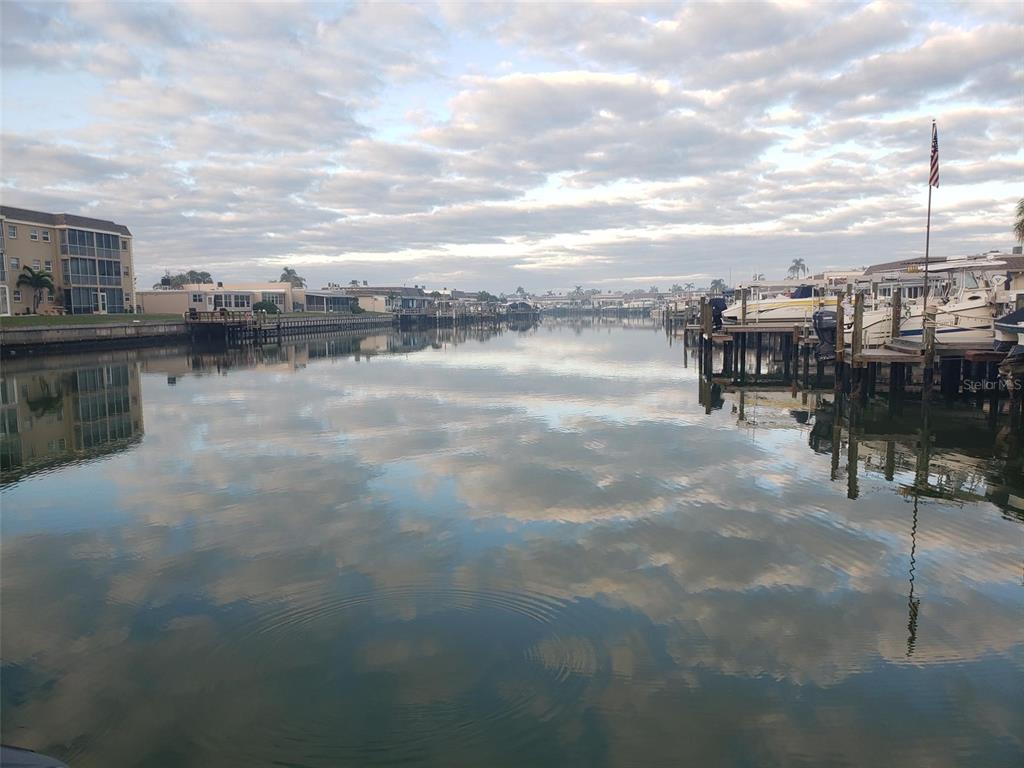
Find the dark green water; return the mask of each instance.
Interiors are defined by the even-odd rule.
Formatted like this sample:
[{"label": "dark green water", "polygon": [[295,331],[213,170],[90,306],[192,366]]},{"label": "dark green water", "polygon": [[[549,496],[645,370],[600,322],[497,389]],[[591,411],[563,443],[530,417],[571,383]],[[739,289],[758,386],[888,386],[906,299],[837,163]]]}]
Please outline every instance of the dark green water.
[{"label": "dark green water", "polygon": [[1018,448],[966,404],[935,412],[924,459],[914,421],[868,414],[864,435],[834,430],[826,398],[778,393],[713,393],[711,414],[699,403],[696,371],[683,365],[682,349],[652,327],[543,325],[536,330],[457,339],[429,334],[336,339],[229,356],[160,350],[4,363],[2,418],[2,741],[48,752],[76,766],[792,766],[1020,766],[1024,760],[1024,601],[1021,564],[1024,495]]}]

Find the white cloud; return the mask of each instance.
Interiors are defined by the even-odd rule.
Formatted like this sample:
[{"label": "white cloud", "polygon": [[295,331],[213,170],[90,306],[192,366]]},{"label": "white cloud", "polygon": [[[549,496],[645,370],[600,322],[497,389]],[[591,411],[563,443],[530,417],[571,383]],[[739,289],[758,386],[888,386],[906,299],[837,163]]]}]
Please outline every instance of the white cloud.
[{"label": "white cloud", "polygon": [[[6,204],[107,216],[129,225],[137,237],[138,270],[145,284],[166,268],[213,267],[223,279],[265,276],[267,268],[291,261],[316,283],[339,278],[354,264],[366,279],[406,280],[410,262],[429,264],[422,273],[457,278],[463,286],[507,290],[525,280],[534,290],[592,281],[628,285],[647,276],[781,270],[793,256],[859,264],[867,250],[887,258],[919,249],[920,203],[931,116],[939,118],[944,184],[936,200],[936,252],[948,253],[1009,245],[1010,211],[1024,160],[1020,100],[1024,11],[971,2],[933,7],[878,2],[864,5],[732,4],[359,4],[337,8],[313,4],[238,4],[4,3],[2,194]],[[39,87],[80,91],[85,77],[96,95],[39,100]]]}]

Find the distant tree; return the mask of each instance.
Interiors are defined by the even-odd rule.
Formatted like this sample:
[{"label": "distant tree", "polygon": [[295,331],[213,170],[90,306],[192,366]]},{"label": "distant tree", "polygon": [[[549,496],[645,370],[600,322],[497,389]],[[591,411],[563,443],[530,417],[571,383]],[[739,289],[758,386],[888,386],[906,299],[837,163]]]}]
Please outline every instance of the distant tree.
[{"label": "distant tree", "polygon": [[1019,243],[1024,244],[1024,198],[1021,198],[1018,202],[1016,208],[1016,220],[1013,228],[1014,234]]},{"label": "distant tree", "polygon": [[670,293],[679,293],[683,291],[683,286],[677,283],[673,283],[670,289]]},{"label": "distant tree", "polygon": [[764,274],[762,273],[755,273],[752,277],[753,281],[757,282],[758,281],[763,281],[766,279]]},{"label": "distant tree", "polygon": [[360,281],[358,279],[354,279],[349,282],[350,287],[351,286],[358,286],[360,285]]},{"label": "distant tree", "polygon": [[294,268],[290,267],[285,267],[282,272],[278,282],[289,283],[294,287],[299,288],[303,288],[306,284],[306,280],[300,276]]},{"label": "distant tree", "polygon": [[583,293],[583,289],[581,285],[576,285],[573,290],[573,294],[577,295],[581,295]]},{"label": "distant tree", "polygon": [[709,286],[709,291],[712,293],[720,293],[724,292],[727,287],[726,283],[722,278],[717,278],[712,280]]},{"label": "distant tree", "polygon": [[787,271],[787,276],[791,278],[798,278],[807,273],[807,268],[803,259],[801,258],[795,258]]},{"label": "distant tree", "polygon": [[476,295],[477,301],[484,302],[499,302],[499,297],[486,291],[479,291]]},{"label": "distant tree", "polygon": [[522,286],[518,286],[515,291],[515,294],[521,297],[525,297],[526,296],[526,292]]},{"label": "distant tree", "polygon": [[56,290],[51,275],[44,271],[37,271],[25,265],[23,273],[19,275],[16,284],[19,288],[24,286],[33,291],[33,312],[37,311],[43,296],[43,292],[46,291],[51,294]]},{"label": "distant tree", "polygon": [[660,292],[657,286],[653,285],[649,287],[648,293],[652,294],[656,294],[660,293]]},{"label": "distant tree", "polygon": [[271,314],[276,314],[280,313],[280,310],[276,304],[270,301],[259,301],[252,305],[253,311],[262,311]]},{"label": "distant tree", "polygon": [[209,272],[190,269],[186,271],[171,275],[168,271],[161,281],[153,286],[154,289],[166,288],[179,289],[186,285],[195,284],[212,284],[214,280]]}]

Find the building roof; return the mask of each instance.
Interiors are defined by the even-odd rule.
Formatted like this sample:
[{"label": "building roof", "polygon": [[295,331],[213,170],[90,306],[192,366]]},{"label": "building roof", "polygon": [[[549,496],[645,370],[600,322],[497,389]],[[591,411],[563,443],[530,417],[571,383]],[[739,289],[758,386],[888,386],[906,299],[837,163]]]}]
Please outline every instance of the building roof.
[{"label": "building roof", "polygon": [[[930,263],[934,265],[948,266],[952,264],[963,263],[984,266],[983,257],[988,257],[1005,265],[993,269],[1000,272],[1006,271],[1011,272],[1024,271],[1024,255],[992,251],[987,253],[963,259],[958,258],[932,259]],[[881,273],[904,271],[911,266],[923,267],[925,261],[923,256],[914,258],[871,265],[865,269],[864,276]]]},{"label": "building roof", "polygon": [[56,214],[23,209],[7,206],[0,206],[0,215],[13,220],[55,226],[65,226],[113,232],[131,236],[131,232],[127,227],[108,220],[97,219],[73,214],[61,213]]},{"label": "building roof", "polygon": [[393,294],[398,296],[419,297],[425,296],[424,291],[420,288],[401,286],[397,287],[391,286],[353,286],[345,288],[346,293],[355,296],[369,296],[388,295]]},{"label": "building roof", "polygon": [[346,290],[332,289],[300,289],[306,296],[335,297],[349,298],[354,300],[358,298]]}]

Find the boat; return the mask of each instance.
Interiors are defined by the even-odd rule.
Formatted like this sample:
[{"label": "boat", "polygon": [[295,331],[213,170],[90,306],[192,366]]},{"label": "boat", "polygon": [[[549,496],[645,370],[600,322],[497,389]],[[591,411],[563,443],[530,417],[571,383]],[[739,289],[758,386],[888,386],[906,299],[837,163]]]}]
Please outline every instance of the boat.
[{"label": "boat", "polygon": [[[815,295],[815,287],[808,284],[799,286],[787,295],[767,296],[760,296],[752,300],[748,300],[746,306],[746,322],[763,323],[776,323],[785,324],[810,323],[814,312],[821,309],[837,309],[837,298],[833,296]],[[725,323],[735,323],[741,321],[742,311],[742,301],[736,301],[721,314]]]},{"label": "boat", "polygon": [[[1004,264],[993,261],[955,260],[932,267],[931,273],[947,275],[943,284],[929,300],[929,311],[934,314],[935,337],[937,342],[986,344],[993,339],[993,321],[996,315],[996,286],[988,272]],[[864,311],[862,323],[864,347],[880,347],[892,340],[891,306]],[[899,335],[901,339],[920,340],[923,334],[924,304],[909,300],[902,308]],[[854,331],[853,311],[851,307],[845,313],[844,332],[849,339]]]},{"label": "boat", "polygon": [[1017,366],[1024,365],[1024,308],[1020,308],[996,320],[993,325],[994,331],[994,348],[998,351],[1007,351],[1007,356],[1004,361],[1004,365]]}]

